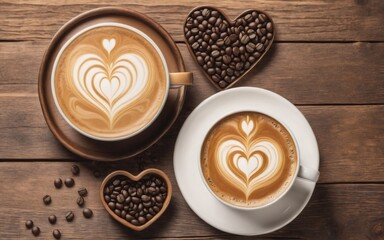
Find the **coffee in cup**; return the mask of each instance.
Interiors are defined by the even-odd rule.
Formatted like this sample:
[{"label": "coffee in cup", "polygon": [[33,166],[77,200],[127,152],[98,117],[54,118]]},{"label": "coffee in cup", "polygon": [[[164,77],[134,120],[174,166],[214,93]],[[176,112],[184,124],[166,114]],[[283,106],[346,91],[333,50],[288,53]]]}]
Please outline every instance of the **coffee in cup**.
[{"label": "coffee in cup", "polygon": [[218,199],[231,206],[253,209],[265,206],[279,198],[286,192],[295,178],[298,170],[298,153],[295,141],[289,132],[280,122],[273,118],[262,113],[256,112],[238,112],[225,117],[216,123],[210,130],[206,136],[201,149],[201,168],[203,177],[208,187],[211,191]]},{"label": "coffee in cup", "polygon": [[181,84],[188,84],[191,79],[189,74],[178,74],[176,78],[170,76],[165,59],[159,48],[152,39],[138,29],[119,23],[104,23],[91,26],[79,32],[64,44],[56,58],[52,73],[52,91],[56,105],[64,118],[74,129],[87,136],[99,140],[118,140],[130,137],[141,132],[153,122],[161,111],[165,103],[170,85],[172,80],[180,80]]}]

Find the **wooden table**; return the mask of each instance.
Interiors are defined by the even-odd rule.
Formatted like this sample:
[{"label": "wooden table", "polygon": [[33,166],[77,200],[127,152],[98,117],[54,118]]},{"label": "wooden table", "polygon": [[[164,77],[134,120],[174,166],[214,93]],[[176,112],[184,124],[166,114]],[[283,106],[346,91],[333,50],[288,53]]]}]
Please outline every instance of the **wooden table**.
[{"label": "wooden table", "polygon": [[[312,126],[319,144],[321,159],[320,168],[321,176],[313,196],[305,210],[289,225],[273,233],[262,236],[258,239],[384,239],[384,21],[384,0],[296,1],[221,1],[217,3],[202,1],[173,0],[168,2],[145,0],[137,1],[73,0],[59,1],[37,0],[0,0],[0,201],[0,239],[29,239],[34,237],[24,226],[25,220],[32,219],[42,230],[40,239],[52,239],[52,229],[61,229],[63,239],[121,239],[125,238],[216,239],[237,239],[242,237],[230,235],[212,228],[195,215],[185,202],[177,186],[173,170],[172,157],[176,138],[179,130],[189,113],[203,100],[217,91],[204,77],[188,52],[182,36],[182,20],[193,7],[204,4],[211,4],[222,8],[230,17],[234,17],[246,9],[255,8],[268,12],[276,23],[277,38],[271,50],[253,72],[235,86],[255,86],[271,90],[285,97],[298,106]],[[55,32],[66,22],[81,12],[103,6],[110,5],[131,8],[144,13],[160,23],[174,38],[183,56],[187,69],[195,74],[195,85],[188,90],[188,95],[181,115],[168,133],[156,145],[140,156],[113,164],[97,163],[81,159],[68,151],[53,137],[44,120],[37,96],[37,77],[42,56]],[[175,189],[170,206],[163,217],[146,231],[138,233],[128,230],[108,216],[98,197],[98,188],[102,179],[93,176],[94,169],[101,169],[102,176],[115,169],[123,169],[138,173],[142,168],[157,167],[168,173]],[[81,174],[76,179],[76,188],[55,190],[53,180],[58,177],[65,178],[71,176],[70,167],[74,162],[81,167]],[[86,186],[90,193],[86,200],[86,206],[94,210],[94,218],[85,220],[76,204],[77,188]],[[76,216],[74,222],[68,224],[63,218],[68,210],[73,210]],[[54,200],[50,206],[43,206],[42,197],[49,193]],[[54,213],[59,219],[55,226],[49,225],[47,217]]]}]

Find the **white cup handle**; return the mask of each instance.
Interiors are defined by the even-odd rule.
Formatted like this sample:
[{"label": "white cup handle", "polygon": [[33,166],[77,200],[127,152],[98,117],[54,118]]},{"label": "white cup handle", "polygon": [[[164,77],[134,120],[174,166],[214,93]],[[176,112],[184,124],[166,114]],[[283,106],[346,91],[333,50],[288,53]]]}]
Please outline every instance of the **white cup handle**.
[{"label": "white cup handle", "polygon": [[300,178],[302,178],[313,182],[317,182],[320,174],[321,173],[317,170],[305,167],[304,167],[300,165],[298,175],[296,175]]}]

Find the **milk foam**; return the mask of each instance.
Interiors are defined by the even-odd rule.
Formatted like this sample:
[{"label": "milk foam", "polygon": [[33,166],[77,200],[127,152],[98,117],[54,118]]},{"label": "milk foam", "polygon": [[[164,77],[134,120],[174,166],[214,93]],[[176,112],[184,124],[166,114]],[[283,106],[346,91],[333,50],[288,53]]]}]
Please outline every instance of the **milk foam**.
[{"label": "milk foam", "polygon": [[248,206],[257,205],[270,201],[283,191],[292,177],[297,165],[295,146],[291,137],[282,126],[275,123],[273,119],[258,113],[238,113],[224,119],[211,129],[203,145],[202,154],[202,158],[203,174],[207,180],[212,190],[224,200],[235,204]]},{"label": "milk foam", "polygon": [[139,97],[142,91],[148,83],[148,63],[139,55],[131,53],[124,54],[120,56],[115,60],[111,58],[111,52],[115,46],[115,39],[103,39],[103,45],[104,49],[108,54],[106,59],[100,52],[100,55],[94,54],[82,54],[75,62],[72,73],[74,84],[77,90],[86,100],[90,102],[108,117],[111,126],[113,126],[116,115],[136,98]]}]

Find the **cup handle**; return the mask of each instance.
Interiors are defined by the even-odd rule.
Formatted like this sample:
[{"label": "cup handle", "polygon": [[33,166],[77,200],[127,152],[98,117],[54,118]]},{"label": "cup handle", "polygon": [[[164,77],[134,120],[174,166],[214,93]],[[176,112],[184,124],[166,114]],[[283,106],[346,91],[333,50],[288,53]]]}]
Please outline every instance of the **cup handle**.
[{"label": "cup handle", "polygon": [[192,72],[176,72],[172,73],[168,73],[170,74],[170,87],[173,88],[188,85],[192,85],[193,81],[193,76]]},{"label": "cup handle", "polygon": [[313,182],[317,182],[320,174],[321,173],[317,170],[305,167],[304,167],[300,165],[298,175],[296,175],[300,178],[302,178]]}]

